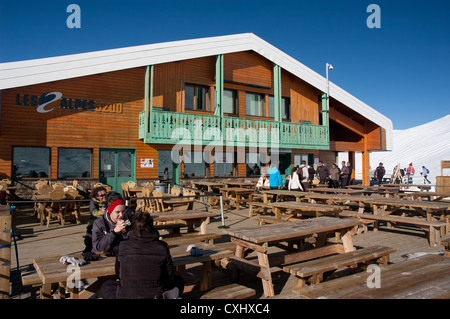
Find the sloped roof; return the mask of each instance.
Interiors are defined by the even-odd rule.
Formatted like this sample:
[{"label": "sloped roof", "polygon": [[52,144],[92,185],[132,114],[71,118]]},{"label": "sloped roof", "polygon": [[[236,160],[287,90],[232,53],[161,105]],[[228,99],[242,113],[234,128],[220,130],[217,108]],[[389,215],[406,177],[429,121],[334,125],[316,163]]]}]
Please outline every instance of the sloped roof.
[{"label": "sloped roof", "polygon": [[[306,82],[320,90],[326,92],[326,79],[322,76],[252,33],[239,34],[169,42],[93,52],[55,57],[7,63],[0,64],[0,90],[96,74],[150,65],[236,52],[252,50],[256,52]],[[330,96],[380,126],[386,130],[386,146],[388,150],[392,150],[392,143],[393,125],[391,120],[330,81]]]}]

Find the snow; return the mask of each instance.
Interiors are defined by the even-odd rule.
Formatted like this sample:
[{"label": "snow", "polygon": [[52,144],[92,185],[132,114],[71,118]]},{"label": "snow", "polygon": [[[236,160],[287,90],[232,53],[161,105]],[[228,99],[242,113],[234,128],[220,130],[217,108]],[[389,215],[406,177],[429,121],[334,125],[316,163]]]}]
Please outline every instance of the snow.
[{"label": "snow", "polygon": [[[423,184],[421,172],[423,166],[427,167],[430,171],[428,178],[434,186],[436,182],[436,176],[441,176],[441,160],[450,160],[450,114],[444,117],[419,126],[403,130],[393,130],[393,150],[382,152],[370,152],[370,162],[371,172],[382,162],[386,170],[386,176],[390,176],[395,166],[400,163],[401,168],[407,168],[410,162],[415,169],[413,184]],[[362,158],[361,153],[355,153],[355,168],[356,180],[362,180]],[[344,160],[348,161],[348,153],[344,152],[339,152],[339,163]],[[443,175],[450,175],[450,169],[444,169]]]}]

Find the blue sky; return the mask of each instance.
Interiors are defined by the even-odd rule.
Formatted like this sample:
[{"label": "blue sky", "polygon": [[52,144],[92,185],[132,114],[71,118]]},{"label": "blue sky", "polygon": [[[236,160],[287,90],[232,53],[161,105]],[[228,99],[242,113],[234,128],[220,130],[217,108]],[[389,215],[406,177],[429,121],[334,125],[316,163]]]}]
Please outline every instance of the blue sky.
[{"label": "blue sky", "polygon": [[[325,77],[325,65],[327,61],[335,67],[330,74],[330,80],[345,90],[392,120],[395,129],[404,129],[423,124],[450,114],[450,18],[450,0],[409,1],[399,0],[344,0],[248,1],[244,0],[210,1],[96,0],[20,1],[0,0],[0,63],[94,51],[169,41],[252,32]],[[69,4],[78,4],[81,9],[81,29],[69,29],[65,23],[69,15],[66,11]],[[369,4],[378,4],[381,10],[381,29],[368,28],[366,21],[370,14],[366,11]]]}]

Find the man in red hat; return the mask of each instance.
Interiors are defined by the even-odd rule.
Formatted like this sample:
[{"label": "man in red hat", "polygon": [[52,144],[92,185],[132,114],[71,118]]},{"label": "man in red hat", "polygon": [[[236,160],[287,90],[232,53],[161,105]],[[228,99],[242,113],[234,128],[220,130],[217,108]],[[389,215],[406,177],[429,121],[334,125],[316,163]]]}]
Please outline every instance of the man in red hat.
[{"label": "man in red hat", "polygon": [[406,171],[407,178],[407,182],[408,184],[412,184],[413,175],[415,174],[415,170],[412,163],[410,163]]},{"label": "man in red hat", "polygon": [[133,211],[125,206],[125,202],[119,193],[114,192],[114,193],[108,195],[108,207],[105,213],[95,220],[92,232],[92,243],[94,252],[104,252],[109,256],[116,256],[119,244],[122,240],[126,239],[127,233],[130,229],[132,214],[133,216]]}]

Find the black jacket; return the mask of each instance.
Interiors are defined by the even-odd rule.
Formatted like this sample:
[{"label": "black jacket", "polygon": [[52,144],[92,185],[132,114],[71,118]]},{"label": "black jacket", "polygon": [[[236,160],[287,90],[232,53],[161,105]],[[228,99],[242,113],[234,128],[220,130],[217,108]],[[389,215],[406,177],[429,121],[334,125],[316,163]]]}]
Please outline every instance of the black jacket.
[{"label": "black jacket", "polygon": [[120,243],[119,250],[116,260],[116,273],[119,278],[119,286],[117,290],[117,298],[122,299],[153,299],[155,295],[161,295],[162,292],[173,288],[174,272],[174,268],[168,245],[164,242],[159,240],[159,232],[155,230],[151,232],[142,231],[141,237],[136,237],[132,231],[128,232],[128,238]]},{"label": "black jacket", "polygon": [[[109,216],[106,212],[94,221],[92,232],[92,240],[93,252],[108,252],[107,255],[115,256],[117,253],[119,243],[125,238],[127,237],[127,234],[116,234],[112,232],[116,225],[110,220]],[[134,208],[127,208],[124,215],[124,219],[127,219],[131,221],[132,217],[134,214]],[[128,225],[126,229],[127,231],[131,228]]]}]

